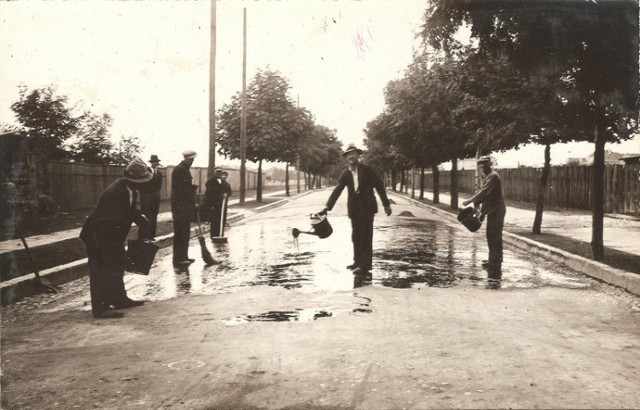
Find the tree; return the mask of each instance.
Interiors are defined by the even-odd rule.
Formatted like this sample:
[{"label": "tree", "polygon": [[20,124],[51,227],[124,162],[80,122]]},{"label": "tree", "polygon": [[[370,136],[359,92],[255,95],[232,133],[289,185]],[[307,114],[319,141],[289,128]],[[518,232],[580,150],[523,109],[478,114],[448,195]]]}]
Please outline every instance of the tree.
[{"label": "tree", "polygon": [[[602,232],[604,184],[604,143],[628,139],[637,126],[632,120],[636,118],[638,87],[638,2],[630,0],[594,2],[585,0],[571,2],[570,6],[564,2],[555,2],[479,0],[474,2],[459,0],[434,0],[426,12],[423,36],[432,46],[446,50],[455,50],[461,45],[453,39],[456,32],[464,23],[470,26],[472,35],[477,41],[477,55],[482,56],[503,52],[514,65],[530,75],[544,75],[554,83],[566,85],[565,95],[558,96],[563,100],[566,126],[571,128],[571,135],[582,140],[593,140],[595,144],[593,190],[593,223],[592,246],[594,260],[603,258]],[[546,133],[546,138],[560,133]]]},{"label": "tree", "polygon": [[126,165],[130,162],[135,158],[140,156],[140,154],[144,147],[139,138],[134,136],[122,136],[113,152],[112,159],[112,163],[120,165]]},{"label": "tree", "polygon": [[[308,120],[306,111],[297,108],[288,94],[290,87],[287,80],[276,71],[266,70],[260,70],[256,74],[249,86],[247,92],[247,131],[246,158],[259,164],[258,173],[257,202],[261,202],[262,198],[261,173],[263,160],[272,161],[287,160],[290,155],[290,147],[296,146],[308,128]],[[238,92],[229,103],[223,105],[219,111],[218,135],[219,153],[231,158],[240,158],[240,123],[241,99]]]},{"label": "tree", "polygon": [[111,117],[107,114],[97,115],[90,113],[86,113],[83,117],[79,124],[77,132],[76,141],[70,145],[70,158],[76,161],[91,164],[108,164],[113,162],[112,156],[113,146],[110,136],[109,131],[112,121]]}]

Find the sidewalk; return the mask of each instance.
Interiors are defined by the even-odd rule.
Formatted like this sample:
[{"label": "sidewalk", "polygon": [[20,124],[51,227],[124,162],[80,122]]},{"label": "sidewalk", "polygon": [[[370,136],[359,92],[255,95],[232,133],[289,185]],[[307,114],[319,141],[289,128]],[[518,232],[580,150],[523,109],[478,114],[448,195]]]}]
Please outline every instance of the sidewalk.
[{"label": "sidewalk", "polygon": [[[70,229],[46,234],[29,236],[25,238],[30,249],[78,237],[82,227],[78,228]],[[23,244],[19,238],[4,241],[0,241],[0,254],[24,249]],[[240,212],[230,208],[239,204],[239,199],[233,199],[229,201],[229,214],[228,219],[234,220],[239,219],[236,214],[252,211],[244,210]],[[158,222],[164,222],[172,220],[171,212],[158,213]],[[265,193],[263,197],[283,196],[287,192],[284,190]],[[255,199],[249,199],[244,202],[255,202]]]}]

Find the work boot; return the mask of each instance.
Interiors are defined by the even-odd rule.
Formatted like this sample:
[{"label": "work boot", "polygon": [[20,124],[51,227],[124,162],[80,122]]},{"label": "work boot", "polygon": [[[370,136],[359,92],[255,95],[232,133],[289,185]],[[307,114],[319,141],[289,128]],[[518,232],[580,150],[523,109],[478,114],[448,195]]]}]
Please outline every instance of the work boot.
[{"label": "work boot", "polygon": [[120,301],[116,302],[111,305],[113,305],[115,309],[124,309],[143,305],[145,301],[140,301],[129,299],[131,298],[127,298]]}]

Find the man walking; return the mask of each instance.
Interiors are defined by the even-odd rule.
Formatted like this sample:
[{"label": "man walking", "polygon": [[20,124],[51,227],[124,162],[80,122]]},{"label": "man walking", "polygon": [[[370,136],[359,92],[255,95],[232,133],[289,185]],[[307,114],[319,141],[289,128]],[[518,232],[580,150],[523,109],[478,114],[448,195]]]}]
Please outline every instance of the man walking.
[{"label": "man walking", "polygon": [[120,178],[106,188],[102,193],[95,208],[88,217],[80,233],[80,237],[85,243],[87,250],[90,279],[90,289],[92,313],[95,318],[113,318],[122,317],[123,313],[112,310],[132,307],[141,305],[145,302],[132,300],[127,296],[123,280],[127,259],[124,243],[130,230],[132,222],[136,223],[144,233],[148,222],[142,213],[136,207],[138,192],[142,184],[151,180],[153,176],[141,159],[135,159],[128,164],[123,173],[124,178]]},{"label": "man walking", "polygon": [[147,217],[149,221],[148,233],[149,239],[154,240],[156,235],[157,221],[157,216],[159,211],[160,199],[160,193],[163,177],[159,169],[159,165],[160,161],[157,155],[151,155],[149,162],[151,165],[151,169],[153,177],[140,192],[141,196],[141,212]]},{"label": "man walking", "polygon": [[187,150],[182,153],[184,160],[174,168],[172,175],[171,198],[171,209],[172,213],[174,230],[173,247],[173,263],[175,267],[181,267],[188,266],[196,260],[188,258],[188,250],[190,235],[190,224],[194,217],[196,208],[195,191],[198,187],[192,184],[192,177],[190,172],[190,168],[194,161],[197,152],[191,150]]},{"label": "man walking", "polygon": [[477,207],[482,206],[481,211],[487,217],[486,234],[489,252],[488,260],[483,262],[482,266],[489,269],[500,269],[503,257],[503,250],[502,233],[506,211],[501,184],[500,176],[491,168],[491,158],[487,155],[479,158],[477,162],[482,168],[483,173],[481,189],[472,197],[462,203],[465,206],[472,203]]},{"label": "man walking", "polygon": [[366,274],[372,269],[372,245],[374,217],[378,210],[377,202],[374,193],[374,188],[382,203],[387,216],[391,215],[392,210],[382,181],[371,168],[359,162],[359,157],[363,152],[351,143],[342,155],[347,158],[348,168],[339,176],[338,183],[320,214],[325,214],[332,209],[345,187],[348,191],[348,216],[351,221],[354,262],[346,268],[353,269],[353,274]]}]

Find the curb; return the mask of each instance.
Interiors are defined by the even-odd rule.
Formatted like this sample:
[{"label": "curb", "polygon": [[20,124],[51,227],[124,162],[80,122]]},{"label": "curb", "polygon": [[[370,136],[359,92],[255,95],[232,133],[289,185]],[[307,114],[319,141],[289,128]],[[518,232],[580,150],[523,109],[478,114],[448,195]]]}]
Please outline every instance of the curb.
[{"label": "curb", "polygon": [[[640,276],[620,269],[614,268],[599,262],[591,260],[539,242],[509,232],[503,231],[503,241],[513,246],[570,268],[578,272],[612,285],[620,287],[633,294],[640,296]],[[458,222],[455,215],[430,205],[411,198],[406,197],[392,192],[392,195],[405,199],[417,206],[425,208],[442,217],[453,222],[458,226]]]},{"label": "curb", "polygon": [[[0,283],[0,295],[1,305],[4,306],[11,304],[25,297],[34,295],[40,291],[38,284],[35,280],[35,273],[30,273]],[[57,286],[83,277],[88,275],[88,259],[84,258],[69,263],[44,270],[39,273],[42,280],[49,284]],[[314,190],[309,190],[304,192],[254,209],[253,212],[259,213],[283,205],[291,200],[311,193]],[[155,244],[161,248],[167,247],[171,245],[174,234],[170,233],[156,238]],[[228,216],[227,221],[229,223],[237,222],[247,217],[244,212],[239,212]],[[191,230],[190,240],[197,237],[196,229],[194,226]],[[204,235],[208,232],[208,225],[202,225]]]}]

